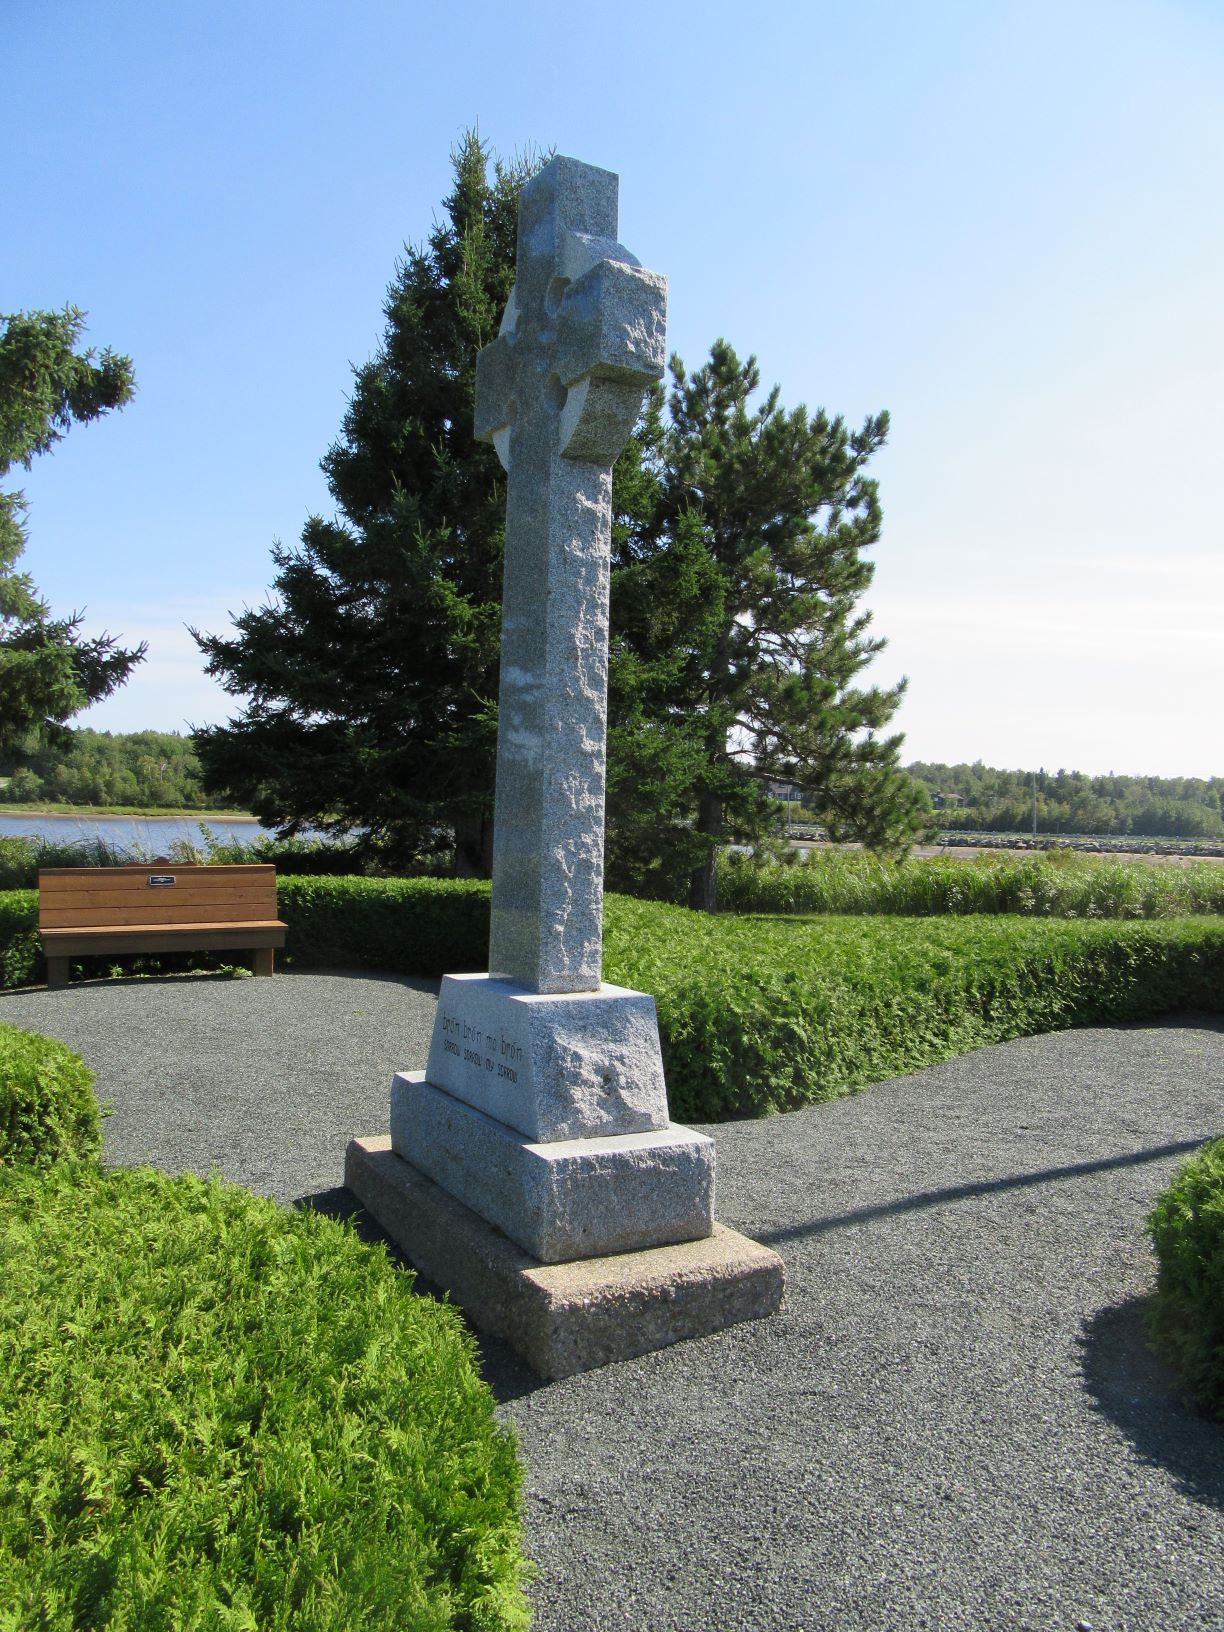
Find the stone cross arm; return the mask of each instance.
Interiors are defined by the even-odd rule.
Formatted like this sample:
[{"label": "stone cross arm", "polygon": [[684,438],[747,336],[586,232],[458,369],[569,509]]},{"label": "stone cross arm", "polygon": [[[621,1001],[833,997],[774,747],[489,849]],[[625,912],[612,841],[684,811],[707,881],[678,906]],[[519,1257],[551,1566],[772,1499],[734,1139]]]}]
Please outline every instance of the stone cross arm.
[{"label": "stone cross arm", "polygon": [[[550,181],[554,196],[541,233],[520,235],[519,274],[497,336],[477,357],[475,431],[478,438],[493,442],[505,467],[510,470],[512,426],[529,420],[555,425],[557,439],[552,450],[569,459],[611,466],[632,429],[645,387],[664,373],[667,279],[644,268],[614,237],[565,225],[566,184],[573,176],[589,186],[608,175],[570,160],[556,160],[525,191]],[[589,224],[615,227],[616,203],[613,187],[610,222],[584,197]]]}]

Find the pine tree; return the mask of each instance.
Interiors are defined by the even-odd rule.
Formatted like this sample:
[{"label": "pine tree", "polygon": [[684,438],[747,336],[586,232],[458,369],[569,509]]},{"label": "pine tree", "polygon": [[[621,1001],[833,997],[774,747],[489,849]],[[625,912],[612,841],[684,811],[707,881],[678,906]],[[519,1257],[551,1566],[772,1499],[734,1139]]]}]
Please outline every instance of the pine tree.
[{"label": "pine tree", "polygon": [[777,821],[771,783],[793,783],[835,839],[856,839],[881,852],[902,852],[927,822],[927,796],[897,766],[900,736],[881,736],[905,689],[862,687],[855,679],[885,643],[868,633],[870,615],[857,606],[875,570],[862,552],[879,538],[881,517],[876,485],[863,470],[888,433],[887,414],[868,418],[857,432],[822,411],[782,410],[776,388],[753,409],[760,371],[719,340],[708,363],[690,378],[676,357],[666,422],[656,398],[638,433],[642,470],[621,493],[623,514],[614,541],[608,816],[609,880],[624,887],[675,895],[686,885],[691,906],[714,910],[716,848],[727,840],[758,841]]},{"label": "pine tree", "polygon": [[486,151],[470,132],[453,155],[454,186],[426,246],[408,250],[387,293],[385,334],[376,357],[358,369],[341,436],[321,462],[340,513],[334,521],[311,515],[296,548],[275,547],[275,599],[236,618],[233,637],[193,634],[227,692],[251,699],[230,725],[198,730],[196,740],[208,787],[226,791],[280,831],[363,829],[400,863],[452,846],[462,869],[487,873],[490,863],[505,487],[495,452],[472,438],[476,352],[495,335],[514,276],[518,194],[534,163],[496,164],[489,183]]},{"label": "pine tree", "polygon": [[[55,618],[39,595],[29,575],[16,569],[27,541],[25,496],[17,489],[0,495],[0,758],[7,760],[23,749],[64,738],[64,721],[117,689],[144,655],[145,645],[125,651],[107,634],[87,640],[78,637],[84,613]],[[94,352],[76,350],[84,330],[84,313],[70,306],[62,312],[38,311],[0,316],[0,477],[18,463],[28,470],[35,456],[50,451],[74,422],[87,422],[129,401],[135,391],[131,360],[107,348],[96,362]]]}]

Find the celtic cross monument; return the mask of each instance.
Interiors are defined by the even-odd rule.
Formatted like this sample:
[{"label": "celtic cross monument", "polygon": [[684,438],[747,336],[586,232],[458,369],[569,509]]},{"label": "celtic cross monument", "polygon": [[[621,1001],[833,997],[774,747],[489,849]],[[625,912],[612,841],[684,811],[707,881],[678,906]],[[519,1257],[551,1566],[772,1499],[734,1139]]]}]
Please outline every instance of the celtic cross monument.
[{"label": "celtic cross monument", "polygon": [[493,442],[508,475],[490,969],[545,993],[596,990],[600,984],[612,466],[633,428],[645,388],[664,373],[666,285],[617,243],[617,177],[569,159],[557,159],[522,193],[516,279],[497,338],[477,356],[476,436]]},{"label": "celtic cross monument", "polygon": [[427,1275],[451,1289],[475,1320],[508,1336],[545,1375],[559,1375],[772,1311],[781,1296],[781,1264],[774,1254],[713,1223],[714,1146],[710,1138],[670,1123],[653,998],[602,982],[601,961],[612,466],[632,430],[646,387],[664,372],[666,285],[617,242],[617,177],[559,156],[525,186],[521,195],[515,284],[496,336],[477,357],[475,433],[493,444],[508,476],[489,973],[444,976],[426,1071],[396,1073],[392,1084],[390,1141],[353,1140],[345,1180]]}]

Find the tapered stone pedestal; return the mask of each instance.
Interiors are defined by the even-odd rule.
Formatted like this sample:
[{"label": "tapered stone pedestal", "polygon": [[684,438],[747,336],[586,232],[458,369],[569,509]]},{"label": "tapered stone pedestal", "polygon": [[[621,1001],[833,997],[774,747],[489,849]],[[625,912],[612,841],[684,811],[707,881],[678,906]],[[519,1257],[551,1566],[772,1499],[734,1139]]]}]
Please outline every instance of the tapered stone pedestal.
[{"label": "tapered stone pedestal", "polygon": [[743,1321],[767,1317],[779,1308],[783,1290],[783,1265],[777,1254],[715,1223],[712,1234],[696,1241],[568,1263],[543,1264],[514,1244],[497,1228],[435,1185],[392,1151],[388,1137],[351,1140],[346,1154],[345,1183],[420,1272],[447,1292],[477,1328],[506,1340],[542,1378],[555,1379],[647,1353],[684,1339],[706,1336]]}]

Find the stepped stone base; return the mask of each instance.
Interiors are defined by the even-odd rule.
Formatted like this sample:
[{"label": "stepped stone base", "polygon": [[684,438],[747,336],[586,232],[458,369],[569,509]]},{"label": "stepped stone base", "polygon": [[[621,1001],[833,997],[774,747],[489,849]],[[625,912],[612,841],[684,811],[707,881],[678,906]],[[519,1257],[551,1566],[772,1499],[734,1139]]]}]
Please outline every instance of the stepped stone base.
[{"label": "stepped stone base", "polygon": [[420,1071],[394,1075],[390,1101],[390,1138],[395,1153],[494,1225],[540,1262],[561,1263],[663,1246],[709,1236],[713,1227],[715,1144],[707,1136],[677,1125],[605,1137],[537,1142],[430,1083]]},{"label": "stepped stone base", "polygon": [[653,1351],[680,1340],[707,1335],[746,1320],[766,1317],[780,1308],[784,1269],[777,1254],[718,1224],[705,1239],[567,1263],[543,1264],[391,1151],[389,1137],[352,1139],[346,1152],[345,1183],[413,1264],[450,1295],[477,1327],[507,1340],[544,1379],[555,1379]]}]

